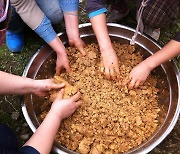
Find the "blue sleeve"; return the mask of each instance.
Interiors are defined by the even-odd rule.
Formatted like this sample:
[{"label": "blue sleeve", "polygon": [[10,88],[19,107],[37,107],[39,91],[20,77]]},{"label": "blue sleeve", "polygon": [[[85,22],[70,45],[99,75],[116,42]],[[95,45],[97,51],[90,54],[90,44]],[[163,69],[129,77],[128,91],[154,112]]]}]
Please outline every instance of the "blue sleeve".
[{"label": "blue sleeve", "polygon": [[36,149],[30,146],[25,146],[21,148],[20,149],[20,154],[40,154]]},{"label": "blue sleeve", "polygon": [[64,12],[71,12],[78,11],[79,1],[80,0],[59,0],[59,5],[60,3],[61,8],[63,11]]},{"label": "blue sleeve", "polygon": [[45,16],[44,17],[40,25],[34,30],[44,41],[48,43],[55,39],[56,37],[56,33],[53,28],[49,19]]},{"label": "blue sleeve", "polygon": [[107,10],[105,6],[105,0],[87,0],[86,5],[86,10],[88,14],[89,18],[91,18],[100,14],[107,12]]}]

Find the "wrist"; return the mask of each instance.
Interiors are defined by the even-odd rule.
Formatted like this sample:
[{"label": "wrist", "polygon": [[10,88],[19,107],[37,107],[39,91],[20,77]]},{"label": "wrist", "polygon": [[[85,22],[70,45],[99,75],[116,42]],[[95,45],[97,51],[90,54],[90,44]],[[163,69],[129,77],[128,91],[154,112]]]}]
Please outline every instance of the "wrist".
[{"label": "wrist", "polygon": [[156,64],[151,61],[151,57],[149,57],[143,61],[143,66],[144,64],[147,68],[147,69],[151,71],[152,70],[156,67],[158,66],[154,65]]},{"label": "wrist", "polygon": [[37,85],[36,84],[36,80],[30,79],[31,78],[26,78],[25,81],[26,84],[23,85],[25,85],[23,89],[25,90],[23,90],[24,92],[23,93],[25,94],[30,93],[34,93],[35,88],[36,90]]},{"label": "wrist", "polygon": [[110,54],[115,52],[112,46],[110,45],[111,46],[106,46],[100,47],[100,50],[101,54],[105,53],[109,53]]},{"label": "wrist", "polygon": [[48,114],[48,116],[52,118],[54,120],[61,122],[63,119],[61,114],[56,112],[57,111],[55,111],[51,109],[50,110]]}]

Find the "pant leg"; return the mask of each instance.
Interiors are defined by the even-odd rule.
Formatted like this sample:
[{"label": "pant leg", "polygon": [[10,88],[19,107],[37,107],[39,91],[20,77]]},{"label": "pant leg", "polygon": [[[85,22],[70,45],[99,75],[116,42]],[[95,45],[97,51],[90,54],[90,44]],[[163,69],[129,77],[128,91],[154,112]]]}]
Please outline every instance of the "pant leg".
[{"label": "pant leg", "polygon": [[14,8],[14,7],[11,6],[11,11],[10,20],[8,25],[8,29],[9,31],[13,31],[14,33],[18,33],[23,31],[24,29],[24,25],[25,25],[22,19],[21,18],[16,12]]},{"label": "pant leg", "polygon": [[59,0],[36,0],[36,2],[37,4],[47,17],[51,22],[52,24],[56,24],[62,22],[63,18],[63,13],[61,8],[59,4]]},{"label": "pant leg", "polygon": [[4,124],[0,124],[0,153],[13,153],[15,154],[18,150],[18,144],[15,133],[6,125]]}]

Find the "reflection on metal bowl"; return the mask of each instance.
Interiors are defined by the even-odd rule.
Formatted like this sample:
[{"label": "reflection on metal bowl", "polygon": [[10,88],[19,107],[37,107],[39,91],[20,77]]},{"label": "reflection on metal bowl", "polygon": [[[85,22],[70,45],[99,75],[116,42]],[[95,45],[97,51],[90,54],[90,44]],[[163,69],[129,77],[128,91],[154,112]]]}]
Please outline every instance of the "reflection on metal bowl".
[{"label": "reflection on metal bowl", "polygon": [[[162,77],[165,81],[164,85],[157,85],[161,90],[159,96],[159,104],[163,106],[164,110],[160,112],[159,120],[160,124],[156,132],[144,143],[128,152],[126,153],[148,153],[160,143],[164,140],[164,139],[171,131],[176,123],[179,115],[180,109],[180,98],[179,94],[180,82],[180,77],[178,69],[173,61],[169,61],[156,68],[153,73]],[[47,59],[52,59],[55,55],[53,50],[47,45],[37,51],[31,59],[27,65],[24,71],[23,75],[30,78],[36,78],[40,73],[42,78],[54,76],[52,75],[56,72],[54,70],[55,66],[51,68],[43,68],[43,64],[47,62]],[[40,124],[37,117],[39,116],[41,103],[35,99],[33,95],[28,95],[23,98],[22,104],[22,110],[26,120],[32,131],[35,132],[36,129]],[[116,41],[122,43],[129,43],[134,33],[134,29],[124,26],[116,24],[108,24],[109,35],[110,35],[112,41]],[[146,58],[160,49],[160,46],[154,41],[146,36],[139,33],[136,39],[136,48],[140,51],[144,58]],[[91,26],[91,24],[81,24],[80,27],[80,35],[83,40],[87,43],[92,43],[97,42]],[[56,153],[76,153],[69,150],[59,144],[59,143],[55,142],[52,150]],[[64,44],[67,47],[68,41],[66,34],[62,32],[59,36]],[[45,74],[44,77],[42,74]]]}]

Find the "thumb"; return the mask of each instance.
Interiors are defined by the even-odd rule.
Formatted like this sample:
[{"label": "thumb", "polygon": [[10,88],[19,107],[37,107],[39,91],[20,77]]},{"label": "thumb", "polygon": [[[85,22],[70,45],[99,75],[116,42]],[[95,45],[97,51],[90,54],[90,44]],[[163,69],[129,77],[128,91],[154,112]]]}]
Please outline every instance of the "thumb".
[{"label": "thumb", "polygon": [[59,100],[63,99],[64,93],[64,89],[61,89],[58,93],[57,98],[56,96],[56,100],[59,99],[61,99]]},{"label": "thumb", "polygon": [[79,99],[81,95],[81,94],[82,93],[78,92],[73,96],[72,95],[71,100],[75,101],[79,100]]},{"label": "thumb", "polygon": [[80,106],[82,103],[81,101],[77,101],[76,104],[76,108]]},{"label": "thumb", "polygon": [[64,67],[65,67],[65,68],[68,73],[72,71],[71,70],[69,63],[66,63]]},{"label": "thumb", "polygon": [[58,84],[52,83],[50,89],[60,89],[64,87],[65,85],[65,83]]},{"label": "thumb", "polygon": [[60,74],[61,68],[63,67],[58,67],[56,63],[56,74],[55,75],[59,76]]}]

